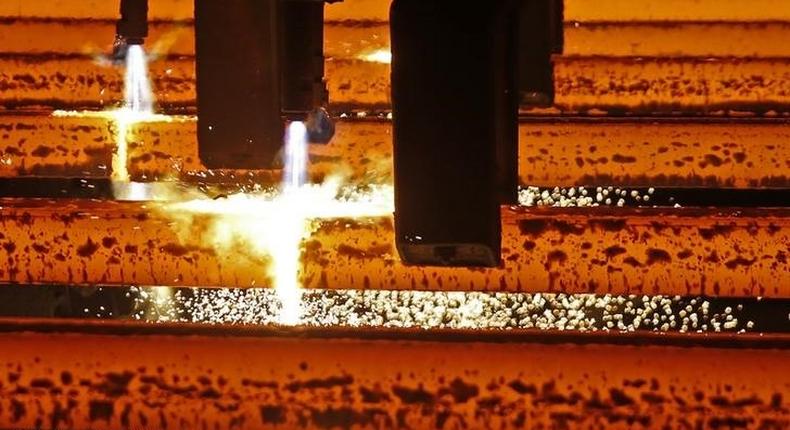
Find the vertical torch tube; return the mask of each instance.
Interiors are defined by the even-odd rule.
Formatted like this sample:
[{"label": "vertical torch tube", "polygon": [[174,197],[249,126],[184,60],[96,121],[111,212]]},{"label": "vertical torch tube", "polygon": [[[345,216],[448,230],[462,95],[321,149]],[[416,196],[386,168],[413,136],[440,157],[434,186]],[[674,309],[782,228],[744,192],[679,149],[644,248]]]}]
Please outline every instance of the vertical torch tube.
[{"label": "vertical torch tube", "polygon": [[130,45],[137,44],[142,44],[148,35],[148,0],[121,0],[120,5],[120,11],[121,17],[116,26],[116,34],[125,39],[126,43]]},{"label": "vertical torch tube", "polygon": [[515,33],[512,21],[512,3],[506,0],[463,2],[443,0],[395,0],[391,6],[393,135],[394,141],[396,245],[401,256],[409,264],[463,266],[497,266],[500,262],[501,245],[500,202],[512,200],[516,192],[515,173],[517,150],[517,112],[515,80],[511,63]]},{"label": "vertical torch tube", "polygon": [[292,120],[304,120],[309,112],[324,105],[327,100],[327,92],[324,80],[323,31],[324,5],[323,1],[308,1],[280,0],[280,18],[281,80],[281,106],[283,115]]}]

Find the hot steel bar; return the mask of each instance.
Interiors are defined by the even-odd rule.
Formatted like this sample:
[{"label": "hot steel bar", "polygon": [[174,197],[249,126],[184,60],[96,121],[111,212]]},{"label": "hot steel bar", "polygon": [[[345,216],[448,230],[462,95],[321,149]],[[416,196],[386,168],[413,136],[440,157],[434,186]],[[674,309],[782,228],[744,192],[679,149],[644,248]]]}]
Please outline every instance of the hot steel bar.
[{"label": "hot steel bar", "polygon": [[[763,112],[773,109],[786,111],[790,105],[790,83],[788,60],[783,58],[733,58],[709,59],[704,57],[668,58],[571,57],[563,56],[555,61],[555,87],[557,107],[572,112],[599,109],[606,111],[627,109],[646,113],[703,110],[710,112],[722,109],[733,109]],[[5,89],[0,98],[0,103],[11,106],[101,107],[117,104],[121,96],[122,75],[120,69],[103,67],[88,56],[29,56],[5,55],[0,58],[0,86]],[[389,64],[341,58],[326,60],[325,69],[333,109],[388,108],[390,104]],[[194,84],[194,63],[191,58],[179,58],[151,62],[152,83],[157,100],[165,107],[195,106]]]},{"label": "hot steel bar", "polygon": [[[745,3],[739,0],[698,0],[692,3],[682,0],[668,0],[660,2],[651,2],[642,7],[635,8],[630,0],[606,0],[594,3],[584,0],[565,0],[565,20],[570,21],[651,21],[684,20],[720,21],[727,20],[743,21],[790,20],[790,6],[783,0],[752,0]],[[101,0],[59,0],[57,8],[53,8],[50,0],[8,0],[0,3],[0,16],[18,18],[117,19],[117,5]],[[327,21],[371,21],[386,22],[389,17],[389,0],[347,0],[327,6]],[[157,0],[151,3],[150,17],[156,20],[186,20],[192,17],[193,0]]]},{"label": "hot steel bar", "polygon": [[[123,334],[113,334],[113,327],[98,328],[97,333],[20,333],[30,326],[7,324],[0,339],[0,366],[7,370],[0,376],[0,428],[145,428],[149,429],[236,428],[513,428],[688,428],[713,429],[732,426],[749,429],[781,429],[790,425],[787,395],[790,383],[786,367],[790,351],[662,346],[630,346],[512,341],[487,342],[485,334],[438,341],[439,333],[415,342],[415,336],[375,340],[358,331],[346,338],[264,330],[248,331],[212,329],[201,334],[156,325],[156,331],[126,327]],[[480,366],[493,359],[497,365]]]},{"label": "hot steel bar", "polygon": [[[564,32],[564,53],[571,56],[600,55],[619,57],[658,57],[730,57],[773,58],[790,56],[790,47],[783,43],[790,36],[790,25],[786,22],[613,22],[567,23]],[[0,18],[0,51],[4,54],[53,54],[72,55],[92,52],[104,53],[106,43],[114,36],[115,28],[112,21],[87,21],[35,20],[25,19],[4,21]],[[325,56],[335,59],[366,59],[370,61],[386,61],[390,48],[389,23],[365,22],[331,22],[324,26],[325,43],[324,48]],[[195,43],[193,25],[187,22],[165,22],[158,21],[150,23],[150,33],[146,43],[146,51],[155,56],[194,56]]]},{"label": "hot steel bar", "polygon": [[[101,0],[58,0],[58,7],[52,7],[52,3],[48,0],[9,0],[0,3],[0,17],[9,18],[66,19],[75,20],[113,20],[118,18],[118,4]],[[334,21],[386,21],[388,16],[389,1],[373,0],[347,0],[342,2],[334,3],[327,7],[327,20]],[[159,21],[187,21],[193,18],[194,0],[156,0],[151,2],[149,14],[149,19]]]},{"label": "hot steel bar", "polygon": [[726,21],[704,22],[665,21],[651,22],[610,22],[566,23],[564,38],[564,55],[644,56],[651,57],[661,56],[674,57],[786,57],[790,55],[790,47],[780,42],[790,35],[790,23],[777,21],[767,22],[738,22]]},{"label": "hot steel bar", "polygon": [[[359,289],[458,290],[587,293],[790,297],[790,272],[787,260],[790,249],[790,212],[786,209],[648,209],[596,208],[575,210],[503,208],[503,265],[487,270],[404,266],[396,257],[391,219],[326,221],[304,245],[301,280],[306,288]],[[224,250],[212,248],[206,232],[217,220],[205,215],[197,218],[187,234],[177,235],[173,220],[152,210],[153,204],[73,201],[22,201],[13,199],[0,201],[0,261],[6,262],[0,272],[0,283],[22,284],[219,286],[244,287],[269,285],[266,257],[252,253],[248,244],[238,243]]]},{"label": "hot steel bar", "polygon": [[[632,119],[623,121],[570,119],[566,120],[531,120],[520,123],[519,174],[521,184],[547,187],[585,185],[655,186],[790,187],[790,133],[786,120],[664,121]],[[85,117],[51,117],[36,115],[2,115],[0,119],[0,177],[41,176],[106,177],[111,174],[111,159],[116,137],[115,125],[109,119]],[[310,175],[315,181],[340,170],[346,171],[353,180],[371,183],[392,183],[392,147],[391,124],[385,121],[338,121],[336,135],[329,145],[310,145]],[[130,156],[128,166],[132,179],[138,181],[160,181],[189,178],[206,169],[198,159],[194,117],[173,117],[170,122],[143,123],[132,126],[127,136]],[[245,172],[235,172],[239,181],[245,177]]]},{"label": "hot steel bar", "polygon": [[[0,40],[3,44],[0,48],[0,54],[72,55],[89,53],[106,54],[106,42],[113,39],[115,32],[115,21],[77,21],[14,19],[4,20],[0,18]],[[389,27],[387,23],[353,23],[347,24],[338,23],[324,25],[325,43],[325,56],[333,58],[365,58],[369,55],[380,51],[389,53]],[[191,57],[195,55],[194,27],[192,23],[184,22],[167,22],[155,21],[150,24],[149,35],[146,39],[146,52],[155,57],[165,56],[176,57]]]}]

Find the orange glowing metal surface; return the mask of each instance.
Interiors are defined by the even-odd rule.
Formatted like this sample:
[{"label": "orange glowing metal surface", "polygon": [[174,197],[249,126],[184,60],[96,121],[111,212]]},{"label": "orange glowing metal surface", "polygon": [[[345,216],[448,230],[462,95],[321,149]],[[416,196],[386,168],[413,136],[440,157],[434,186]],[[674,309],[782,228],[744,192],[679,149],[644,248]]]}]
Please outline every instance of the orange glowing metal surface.
[{"label": "orange glowing metal surface", "polygon": [[[648,112],[657,111],[739,109],[759,112],[788,105],[786,46],[788,27],[782,23],[790,13],[786,4],[776,0],[762,0],[747,7],[735,1],[715,4],[710,0],[682,6],[673,2],[636,9],[621,0],[611,0],[593,9],[579,0],[566,2],[565,55],[556,57],[556,107],[571,111],[631,109]],[[9,47],[0,54],[2,101],[8,105],[52,105],[60,107],[98,107],[115,103],[120,99],[120,72],[115,68],[100,65],[96,58],[107,51],[113,32],[114,7],[70,1],[56,11],[42,2],[0,8],[0,16],[25,18],[0,24],[0,38]],[[389,107],[388,27],[388,1],[352,0],[326,7],[326,75],[334,107],[341,109]],[[167,107],[194,106],[193,31],[191,27],[191,2],[176,0],[152,6],[151,17],[156,19],[146,48],[163,59],[151,62],[157,99]],[[66,16],[103,18],[73,22],[33,20],[37,18],[62,18]]]},{"label": "orange glowing metal surface", "polygon": [[[0,102],[7,106],[38,106],[42,105],[60,107],[113,107],[118,105],[123,97],[123,69],[106,63],[102,60],[80,55],[62,57],[55,55],[34,56],[22,55],[0,56],[0,68],[4,71],[0,78],[0,83],[5,89],[0,97]],[[150,63],[150,74],[156,98],[160,103],[173,106],[194,105],[194,64],[192,60],[170,59],[166,61],[154,61]]]},{"label": "orange glowing metal surface", "polygon": [[723,59],[659,57],[651,58],[582,57],[560,56],[555,61],[555,78],[556,104],[566,109],[578,111],[597,107],[641,111],[665,110],[674,111],[694,110],[713,111],[724,108],[749,110],[756,107],[765,110],[771,109],[775,106],[786,106],[790,100],[790,63],[786,58],[768,59]]},{"label": "orange glowing metal surface", "polygon": [[235,330],[235,336],[215,336],[226,332],[214,327],[210,333],[157,326],[156,331],[120,326],[121,336],[105,325],[94,334],[5,333],[1,338],[0,427],[193,429],[198,428],[442,428],[522,427],[527,428],[720,428],[732,425],[742,428],[780,429],[790,425],[787,406],[790,383],[786,369],[790,354],[787,350],[722,349],[669,346],[622,346],[599,344],[546,344],[530,341],[482,342],[474,335],[458,338],[423,332],[419,341],[404,335],[375,340],[376,334],[347,332],[339,338],[316,336],[278,337],[276,332]]},{"label": "orange glowing metal surface", "polygon": [[753,187],[775,186],[781,187],[790,185],[790,136],[784,123],[739,121],[730,119],[718,121],[668,121],[660,122],[647,120],[605,121],[539,121],[521,124],[519,155],[519,174],[522,184],[547,186],[594,185],[666,186]]},{"label": "orange glowing metal surface", "polygon": [[[586,0],[565,0],[565,19],[569,21],[616,21],[685,20],[720,21],[725,20],[747,21],[790,20],[790,6],[784,0],[752,0],[747,3],[737,0],[698,0],[690,3],[685,0],[667,0],[660,2],[650,2],[637,9],[630,0],[605,0],[592,4]],[[101,0],[60,0],[56,9],[49,0],[7,0],[0,5],[0,17],[50,18],[117,19],[117,6]],[[326,17],[327,21],[373,21],[384,22],[388,21],[390,0],[346,0],[326,7]],[[149,15],[153,20],[187,20],[192,18],[192,0],[156,0],[151,3]]]},{"label": "orange glowing metal surface", "polygon": [[783,42],[790,34],[790,23],[778,21],[762,22],[717,22],[684,21],[618,22],[586,22],[566,23],[563,51],[565,55],[647,56],[716,57],[790,57],[790,48]]},{"label": "orange glowing metal surface", "polygon": [[640,7],[634,7],[634,3],[628,0],[602,0],[594,3],[584,0],[565,0],[564,17],[566,21],[634,21],[638,22],[651,21],[766,21],[774,20],[779,21],[790,19],[790,5],[782,0],[756,0],[748,2],[744,2],[737,0],[699,0],[692,2],[681,0],[668,0],[657,2],[648,2]]},{"label": "orange glowing metal surface", "polygon": [[[3,54],[23,54],[28,56],[39,55],[43,58],[55,54],[63,56],[81,54],[89,56],[97,56],[108,53],[108,47],[115,35],[115,22],[111,20],[100,21],[96,20],[80,21],[20,19],[16,20],[0,21],[0,40],[3,44],[0,50]],[[324,28],[325,45],[323,54],[331,59],[344,58],[359,58],[367,54],[381,50],[389,51],[390,40],[388,23],[354,22],[328,22]],[[194,57],[195,51],[194,26],[191,22],[182,22],[157,21],[149,23],[149,34],[145,46],[146,50],[156,61],[160,56],[181,57]]]},{"label": "orange glowing metal surface", "polygon": [[[606,185],[615,184],[627,186],[717,186],[724,187],[787,186],[790,182],[787,172],[790,167],[790,134],[786,123],[781,121],[713,121],[701,122],[667,121],[560,121],[542,120],[523,122],[520,127],[519,170],[521,184],[540,186]],[[117,130],[113,122],[99,115],[52,117],[37,115],[0,115],[0,130],[10,138],[0,141],[0,177],[32,176],[108,177],[112,173],[111,160],[117,138]],[[199,161],[194,117],[168,117],[168,121],[143,122],[131,125],[126,137],[128,144],[128,169],[131,179],[137,181],[194,180],[212,181]],[[338,121],[336,135],[329,145],[311,145],[309,173],[313,180],[319,182],[332,173],[342,170],[356,183],[392,183],[392,147],[391,124],[385,121]],[[223,180],[233,183],[247,183],[254,180],[272,184],[280,180],[277,172],[224,172]]]},{"label": "orange glowing metal surface", "polygon": [[[790,351],[783,335],[656,334],[422,330],[200,326],[121,322],[0,320],[0,428],[447,428],[728,428],[789,429]],[[790,298],[790,213],[789,209],[611,208],[503,208],[503,265],[494,269],[408,267],[396,257],[390,195],[379,191],[380,204],[327,215],[334,206],[320,199],[300,199],[271,219],[271,202],[258,195],[194,201],[192,192],[173,195],[179,202],[0,199],[0,285],[129,286],[272,287],[284,284],[297,301],[300,287],[326,289],[544,292]],[[790,3],[784,0],[667,0],[634,7],[632,0],[565,0],[565,55],[555,57],[556,106],[546,111],[535,110],[520,124],[519,177],[523,185],[570,187],[574,185],[756,187],[790,187],[790,135],[785,118],[724,119],[724,112],[736,109],[746,115],[780,116],[790,105],[788,46]],[[281,172],[207,172],[198,158],[194,115],[139,122],[108,113],[57,115],[5,114],[0,116],[0,177],[110,177],[116,180],[276,184]],[[118,105],[123,95],[123,70],[104,60],[113,36],[118,2],[87,0],[9,0],[0,3],[0,106],[104,110]],[[348,0],[326,7],[325,43],[327,84],[333,111],[386,110],[390,107],[388,0]],[[193,0],[152,0],[148,41],[155,98],[164,110],[195,113]],[[392,124],[381,120],[339,121],[332,144],[310,146],[309,177],[319,183],[341,170],[352,185],[392,183]],[[713,113],[718,119],[539,118],[546,112],[648,114],[674,112]]]},{"label": "orange glowing metal surface", "polygon": [[[391,219],[324,221],[304,244],[301,282],[306,288],[355,289],[416,289],[592,293],[788,297],[790,282],[787,260],[790,237],[790,217],[785,209],[731,211],[692,209],[679,210],[647,209],[634,210],[601,208],[574,210],[547,209],[541,210],[503,209],[503,267],[487,270],[407,267],[396,258]],[[3,283],[220,286],[243,287],[270,285],[266,258],[242,241],[220,248],[212,244],[210,233],[223,218],[208,214],[192,217],[187,236],[176,215],[152,210],[155,204],[123,203],[20,201],[2,201],[0,261],[6,262],[0,274]]]}]

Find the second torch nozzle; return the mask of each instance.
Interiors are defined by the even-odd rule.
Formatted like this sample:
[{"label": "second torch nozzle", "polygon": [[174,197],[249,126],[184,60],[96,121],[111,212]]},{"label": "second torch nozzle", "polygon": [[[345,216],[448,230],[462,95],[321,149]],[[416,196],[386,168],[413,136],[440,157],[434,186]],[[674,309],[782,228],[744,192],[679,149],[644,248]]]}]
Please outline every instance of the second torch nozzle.
[{"label": "second torch nozzle", "polygon": [[121,16],[116,25],[116,36],[113,45],[113,59],[117,61],[122,61],[125,57],[128,45],[142,45],[145,39],[148,35],[148,0],[120,0],[120,14]]}]

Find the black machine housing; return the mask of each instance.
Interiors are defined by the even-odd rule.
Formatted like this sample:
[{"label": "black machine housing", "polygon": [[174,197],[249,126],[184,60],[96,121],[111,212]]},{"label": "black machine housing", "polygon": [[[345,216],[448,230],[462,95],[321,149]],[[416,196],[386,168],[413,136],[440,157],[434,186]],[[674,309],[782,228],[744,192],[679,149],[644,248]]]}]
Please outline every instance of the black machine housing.
[{"label": "black machine housing", "polygon": [[393,0],[390,12],[392,47],[392,96],[395,184],[395,225],[397,249],[406,264],[456,266],[499,266],[501,250],[500,205],[517,203],[518,171],[518,105],[551,104],[553,97],[551,55],[561,50],[562,18],[561,0],[480,0],[465,2],[446,0]]},{"label": "black machine housing", "polygon": [[289,120],[307,120],[311,141],[326,143],[335,130],[324,109],[328,99],[324,78],[323,37],[324,0],[195,0],[196,61],[199,153],[203,163],[210,168],[258,169],[275,166],[283,141],[284,123]]}]

